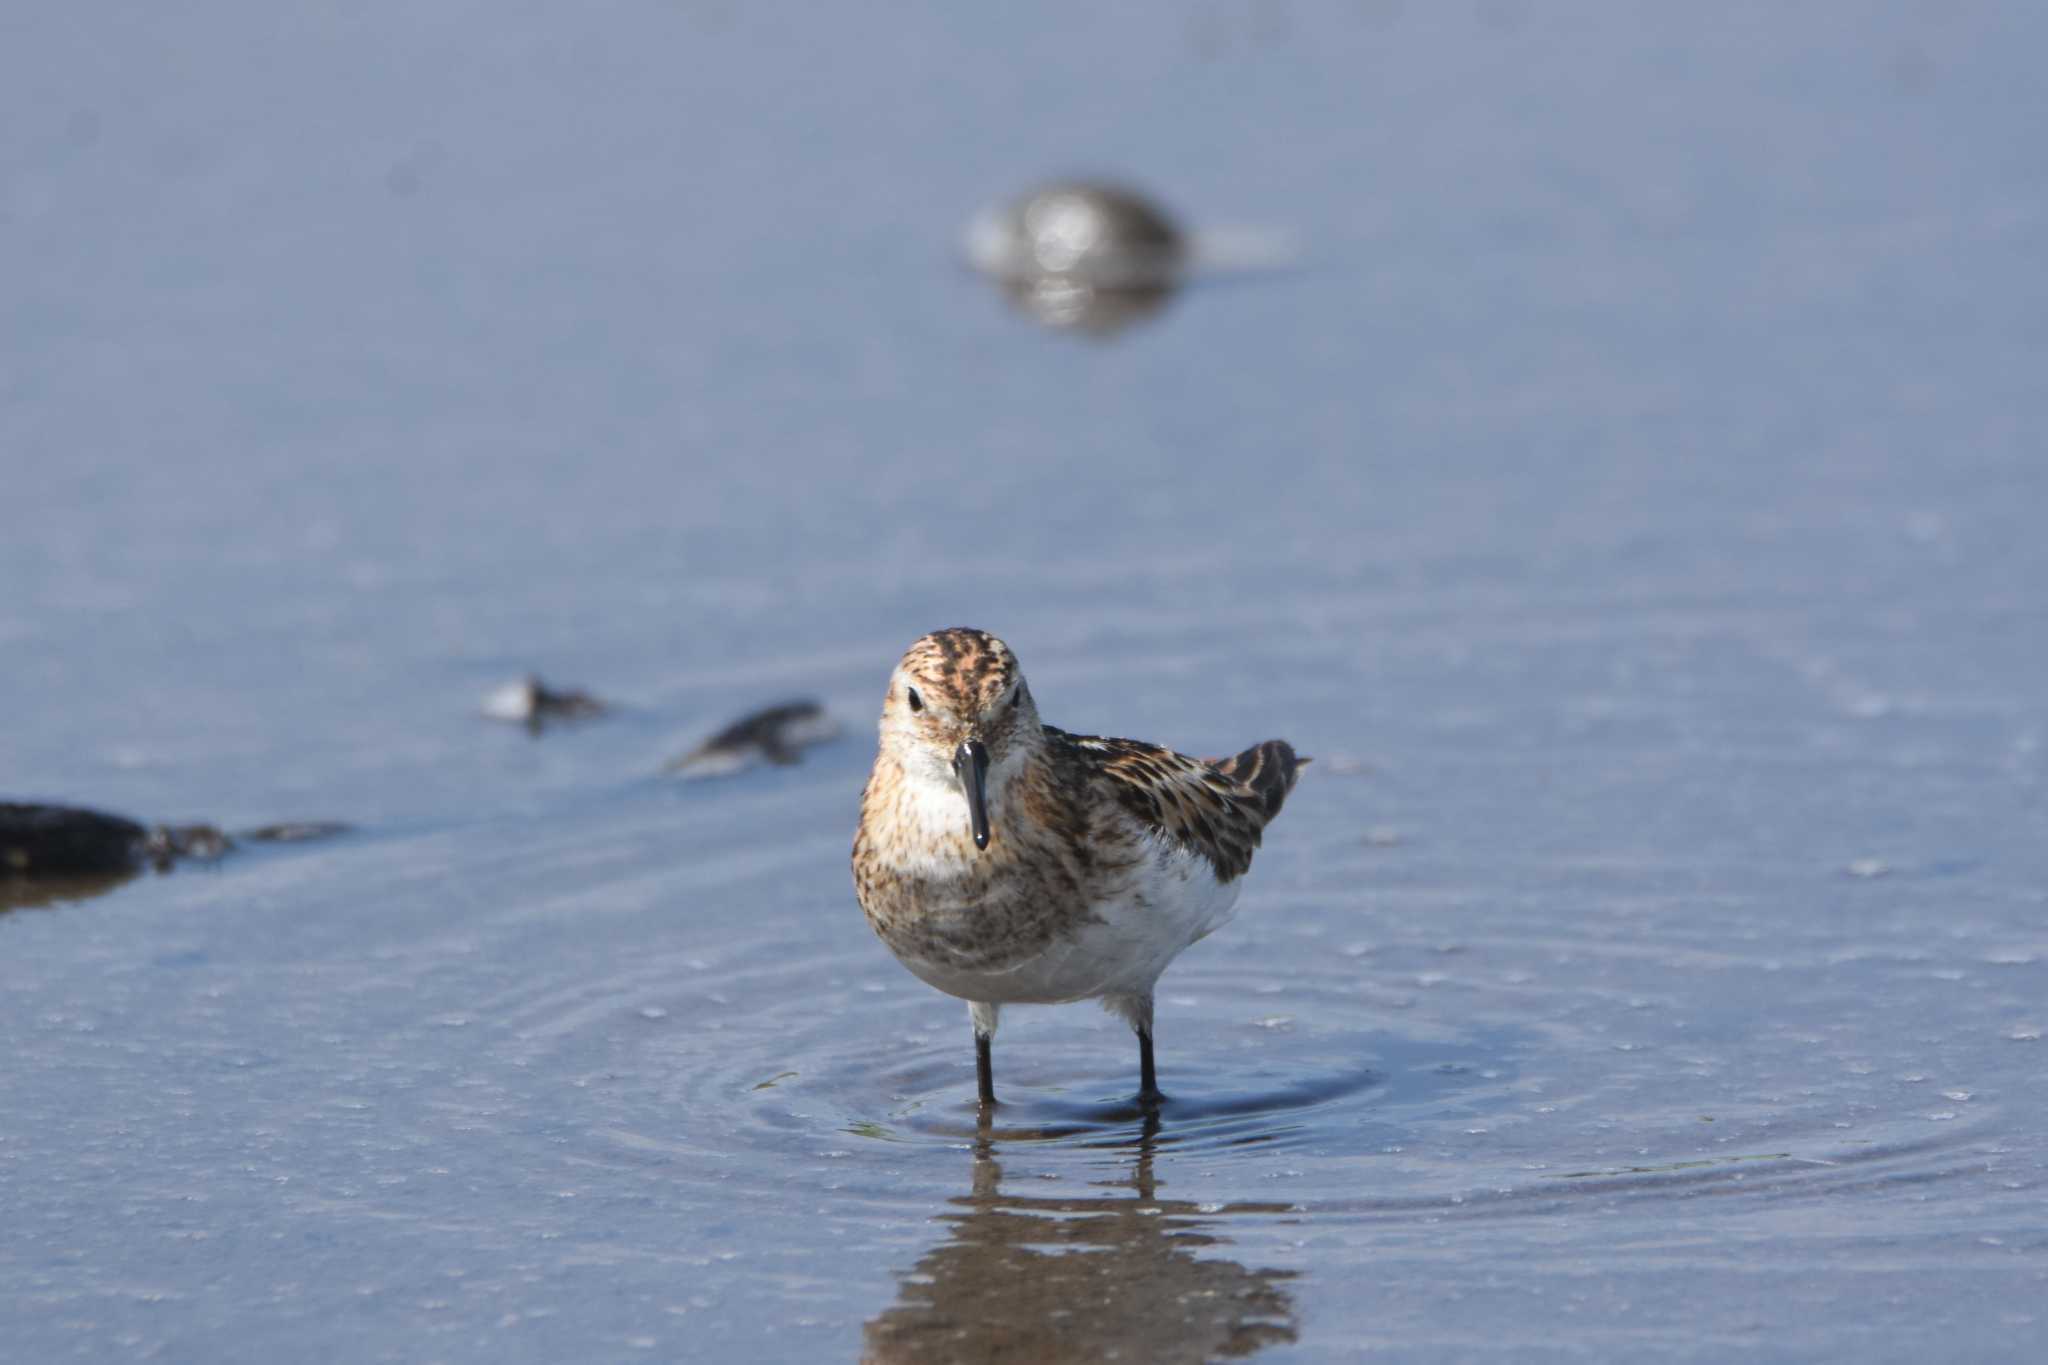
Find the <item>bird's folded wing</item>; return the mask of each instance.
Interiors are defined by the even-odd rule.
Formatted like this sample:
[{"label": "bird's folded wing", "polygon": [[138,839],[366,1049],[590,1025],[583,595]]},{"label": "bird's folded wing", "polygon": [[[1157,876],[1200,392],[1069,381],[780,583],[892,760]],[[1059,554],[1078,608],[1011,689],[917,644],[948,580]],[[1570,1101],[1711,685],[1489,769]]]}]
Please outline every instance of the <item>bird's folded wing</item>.
[{"label": "bird's folded wing", "polygon": [[1046,727],[1050,739],[1066,745],[1105,781],[1125,810],[1159,835],[1206,858],[1220,881],[1232,881],[1248,869],[1268,816],[1262,795],[1211,763],[1144,742],[1118,738],[1072,735]]}]

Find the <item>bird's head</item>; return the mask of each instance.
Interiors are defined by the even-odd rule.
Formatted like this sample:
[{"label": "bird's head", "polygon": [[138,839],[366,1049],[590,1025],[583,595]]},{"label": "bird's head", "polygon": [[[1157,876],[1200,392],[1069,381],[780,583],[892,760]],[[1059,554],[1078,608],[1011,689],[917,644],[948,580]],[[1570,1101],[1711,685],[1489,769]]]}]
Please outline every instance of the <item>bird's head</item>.
[{"label": "bird's head", "polygon": [[1002,640],[982,630],[956,627],[922,636],[906,651],[891,678],[880,721],[881,743],[912,779],[955,784],[964,798],[964,811],[977,848],[985,849],[990,841],[990,792],[1001,792],[1045,738],[1016,657]]}]

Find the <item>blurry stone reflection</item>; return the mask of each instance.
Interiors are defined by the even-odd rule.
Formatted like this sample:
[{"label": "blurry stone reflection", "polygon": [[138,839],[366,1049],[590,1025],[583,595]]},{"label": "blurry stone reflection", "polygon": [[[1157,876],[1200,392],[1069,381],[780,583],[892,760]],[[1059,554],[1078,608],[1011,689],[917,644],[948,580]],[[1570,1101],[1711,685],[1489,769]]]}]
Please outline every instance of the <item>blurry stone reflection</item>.
[{"label": "blurry stone reflection", "polygon": [[977,1144],[970,1194],[950,1201],[958,1210],[938,1220],[952,1225],[948,1240],[925,1255],[903,1279],[898,1303],[868,1322],[862,1360],[868,1364],[984,1360],[1051,1362],[1122,1360],[1172,1362],[1248,1357],[1267,1346],[1297,1340],[1298,1322],[1293,1301],[1282,1286],[1295,1272],[1274,1269],[1252,1270],[1215,1254],[1229,1242],[1210,1230],[1219,1218],[1243,1213],[1284,1214],[1288,1204],[1233,1204],[1222,1208],[1154,1197],[1152,1131],[1138,1147],[1136,1164],[1121,1196],[1060,1197],[1004,1193],[995,1143],[985,1137]]},{"label": "blurry stone reflection", "polygon": [[1135,192],[1107,184],[1072,182],[1047,186],[1007,206],[981,215],[969,228],[966,253],[976,268],[991,277],[1019,310],[1049,326],[1107,336],[1158,312],[1177,289],[1188,254],[1186,238],[1165,211]]},{"label": "blurry stone reflection", "polygon": [[88,900],[113,890],[136,877],[139,872],[132,870],[91,876],[70,876],[33,880],[0,875],[0,913],[18,909],[52,907]]},{"label": "blurry stone reflection", "polygon": [[999,282],[1006,296],[1019,311],[1050,327],[1080,331],[1106,337],[1159,312],[1175,291],[1173,285],[1112,289],[1062,276],[1049,276],[1031,280],[1006,280]]}]

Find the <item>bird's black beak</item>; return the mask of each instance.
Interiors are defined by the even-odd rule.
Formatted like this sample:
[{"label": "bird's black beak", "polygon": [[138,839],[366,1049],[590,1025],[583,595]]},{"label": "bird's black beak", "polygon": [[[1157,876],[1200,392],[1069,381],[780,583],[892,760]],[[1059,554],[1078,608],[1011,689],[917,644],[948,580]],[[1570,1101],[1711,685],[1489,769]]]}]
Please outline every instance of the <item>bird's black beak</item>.
[{"label": "bird's black beak", "polygon": [[958,746],[953,761],[953,769],[965,792],[968,801],[972,836],[978,850],[986,850],[990,837],[986,792],[986,775],[990,758],[986,748],[979,740],[969,740]]}]

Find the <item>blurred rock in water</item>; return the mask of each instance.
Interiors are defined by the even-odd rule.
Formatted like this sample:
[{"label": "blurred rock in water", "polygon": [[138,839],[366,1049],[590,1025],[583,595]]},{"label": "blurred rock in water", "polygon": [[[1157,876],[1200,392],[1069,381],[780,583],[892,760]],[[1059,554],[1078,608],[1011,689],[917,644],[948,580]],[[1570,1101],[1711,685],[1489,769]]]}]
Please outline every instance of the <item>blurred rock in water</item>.
[{"label": "blurred rock in water", "polygon": [[556,690],[548,687],[537,675],[530,675],[497,688],[486,695],[480,709],[485,717],[525,725],[531,733],[538,734],[550,724],[588,719],[609,711],[608,704],[579,689]]},{"label": "blurred rock in water", "polygon": [[296,843],[321,839],[349,831],[353,827],[343,822],[321,821],[286,822],[258,827],[240,832],[235,838],[239,842]]},{"label": "blurred rock in water", "polygon": [[663,770],[692,778],[721,776],[745,770],[763,761],[780,766],[797,763],[801,748],[836,737],[839,729],[816,701],[804,700],[775,706],[745,716],[686,754],[668,763]]},{"label": "blurred rock in water", "polygon": [[[165,872],[181,860],[217,860],[241,842],[300,842],[346,831],[350,826],[333,822],[304,822],[268,825],[233,836],[210,824],[148,825],[120,816],[85,808],[35,803],[0,802],[0,908],[96,894],[147,868]],[[32,883],[50,894],[24,900],[22,885]]]},{"label": "blurred rock in water", "polygon": [[152,832],[144,825],[123,817],[81,808],[10,802],[0,804],[0,875],[11,879],[81,877],[133,872],[143,863]]},{"label": "blurred rock in water", "polygon": [[1165,211],[1133,190],[1107,184],[1075,181],[1046,186],[1006,206],[988,211],[973,220],[966,237],[966,256],[976,268],[995,280],[1016,307],[1048,326],[1108,335],[1159,311],[1175,291],[1188,256],[1187,238]]}]

